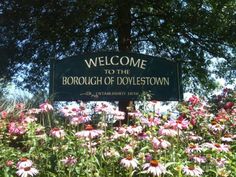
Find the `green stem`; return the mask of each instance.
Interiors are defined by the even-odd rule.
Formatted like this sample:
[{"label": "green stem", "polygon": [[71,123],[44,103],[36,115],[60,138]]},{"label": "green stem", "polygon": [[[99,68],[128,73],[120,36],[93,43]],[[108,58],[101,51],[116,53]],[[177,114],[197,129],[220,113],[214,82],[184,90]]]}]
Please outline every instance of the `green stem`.
[{"label": "green stem", "polygon": [[178,170],[178,177],[182,177],[181,167],[179,165]]},{"label": "green stem", "polygon": [[69,172],[68,177],[71,177],[71,170],[69,170]]},{"label": "green stem", "polygon": [[45,118],[43,114],[41,117],[42,122],[42,126],[46,127],[45,126],[45,119],[44,121]]},{"label": "green stem", "polygon": [[129,170],[129,177],[132,177],[132,167],[130,167]]},{"label": "green stem", "polygon": [[112,169],[113,177],[115,177],[115,169],[113,164]]},{"label": "green stem", "polygon": [[180,139],[180,136],[179,127],[177,130],[177,148],[179,151],[180,146],[179,148]]},{"label": "green stem", "polygon": [[52,128],[51,120],[50,115],[50,113],[47,113],[48,125],[48,127]]}]

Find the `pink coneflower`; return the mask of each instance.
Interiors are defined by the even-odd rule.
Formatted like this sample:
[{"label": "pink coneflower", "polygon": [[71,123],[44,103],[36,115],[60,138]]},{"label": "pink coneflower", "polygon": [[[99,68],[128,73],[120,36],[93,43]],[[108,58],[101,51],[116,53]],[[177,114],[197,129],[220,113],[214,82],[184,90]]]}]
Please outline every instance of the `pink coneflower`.
[{"label": "pink coneflower", "polygon": [[221,152],[229,152],[229,145],[214,143],[206,143],[202,145],[213,150],[215,150]]},{"label": "pink coneflower", "polygon": [[124,120],[125,118],[125,113],[121,111],[115,110],[111,113],[114,115],[115,120]]},{"label": "pink coneflower", "polygon": [[126,168],[129,169],[127,168],[131,168],[135,169],[138,165],[138,161],[134,158],[131,158],[133,157],[129,155],[127,157],[122,159],[120,163],[122,165]]},{"label": "pink coneflower", "polygon": [[16,174],[21,177],[23,177],[34,176],[38,174],[39,172],[36,168],[32,167],[24,167],[26,168],[21,168],[17,170]]},{"label": "pink coneflower", "polygon": [[60,161],[66,166],[72,166],[76,164],[77,160],[74,156],[69,156],[67,157],[66,157]]},{"label": "pink coneflower", "polygon": [[201,152],[203,150],[202,147],[201,148],[198,144],[194,144],[193,143],[189,144],[187,148],[186,147],[185,152],[189,154],[192,153],[197,152]]},{"label": "pink coneflower", "polygon": [[114,129],[117,131],[114,131],[113,136],[112,134],[110,138],[113,140],[118,139],[118,138],[127,136],[126,131],[127,130],[123,127],[119,127]]},{"label": "pink coneflower", "polygon": [[18,169],[22,168],[31,167],[33,164],[33,162],[27,158],[23,157],[22,157],[19,162],[18,162],[16,166],[17,166]]},{"label": "pink coneflower", "polygon": [[128,115],[129,117],[134,118],[141,117],[142,115],[143,114],[139,111],[132,111],[134,112],[129,112]]},{"label": "pink coneflower", "polygon": [[114,111],[114,109],[110,104],[106,103],[102,103],[98,105],[95,107],[95,112],[100,114],[100,113],[104,112],[105,113],[109,113]]},{"label": "pink coneflower", "polygon": [[142,126],[138,126],[134,125],[136,126],[128,126],[126,130],[127,130],[128,133],[133,135],[134,134],[138,134],[142,132]]},{"label": "pink coneflower", "polygon": [[229,134],[226,134],[220,139],[224,142],[230,142],[235,141],[233,139],[233,135]]},{"label": "pink coneflower", "polygon": [[102,130],[95,130],[92,125],[86,125],[85,130],[78,132],[75,134],[78,138],[94,138],[101,135],[104,131]]},{"label": "pink coneflower", "polygon": [[5,162],[6,166],[10,167],[14,165],[14,161],[10,160],[8,160]]},{"label": "pink coneflower", "polygon": [[154,118],[150,118],[148,119],[149,123],[149,126],[154,126],[162,124],[161,123],[161,119],[157,117],[152,117]]},{"label": "pink coneflower", "polygon": [[65,131],[62,129],[56,127],[50,130],[50,135],[57,138],[64,138],[65,134]]},{"label": "pink coneflower", "polygon": [[213,131],[214,132],[221,132],[225,127],[225,126],[218,123],[214,120],[211,122],[212,123],[208,125],[209,130]]},{"label": "pink coneflower", "polygon": [[162,128],[161,126],[158,132],[159,135],[164,136],[174,137],[178,135],[178,132],[175,130],[171,128],[166,128],[162,126]]},{"label": "pink coneflower", "polygon": [[21,119],[21,122],[24,123],[29,123],[37,121],[37,118],[35,116],[29,115],[31,116],[26,116]]},{"label": "pink coneflower", "polygon": [[148,154],[145,154],[145,161],[149,163],[152,159],[152,155],[150,153],[146,153]]},{"label": "pink coneflower", "polygon": [[193,97],[190,97],[188,101],[194,106],[195,105],[199,103],[200,101],[198,97],[194,95],[191,96]]},{"label": "pink coneflower", "polygon": [[40,104],[39,107],[42,113],[43,112],[48,112],[53,110],[53,106],[47,102]]},{"label": "pink coneflower", "polygon": [[160,125],[161,124],[161,120],[157,117],[152,118],[148,118],[148,119],[143,117],[140,119],[142,124],[145,125],[149,126],[148,127]]},{"label": "pink coneflower", "polygon": [[176,120],[170,120],[166,123],[165,124],[165,125],[174,129],[178,129],[182,130],[183,129],[187,129],[189,125],[189,121],[186,120],[182,118],[180,118]]},{"label": "pink coneflower", "polygon": [[186,175],[191,176],[195,176],[199,177],[202,176],[203,172],[203,170],[198,166],[190,165],[192,166],[185,166],[183,167],[183,171]]},{"label": "pink coneflower", "polygon": [[125,134],[127,130],[126,128],[122,127],[117,127],[113,128],[115,129],[117,133],[121,134]]},{"label": "pink coneflower", "polygon": [[189,158],[195,162],[201,164],[202,163],[206,163],[207,160],[206,157],[198,155],[191,155]]},{"label": "pink coneflower", "polygon": [[61,114],[66,117],[70,117],[77,116],[77,115],[79,111],[79,107],[77,106],[66,106],[64,107],[60,110],[60,112]]},{"label": "pink coneflower", "polygon": [[27,109],[29,110],[25,113],[29,115],[35,114],[38,114],[42,111],[40,109],[32,108],[31,109]]},{"label": "pink coneflower", "polygon": [[137,135],[139,140],[145,140],[149,139],[149,136],[144,132],[142,132]]},{"label": "pink coneflower", "polygon": [[5,119],[8,115],[9,114],[5,111],[2,111],[1,114],[1,118]]},{"label": "pink coneflower", "polygon": [[85,123],[91,120],[91,118],[86,114],[85,114],[78,116],[74,116],[70,118],[70,124],[74,125],[78,125],[82,123]]},{"label": "pink coneflower", "polygon": [[145,163],[143,166],[144,171],[145,169],[145,173],[152,174],[154,176],[159,176],[166,173],[166,167],[160,163],[156,160],[150,160],[150,163]]},{"label": "pink coneflower", "polygon": [[215,121],[219,122],[223,122],[231,120],[230,119],[230,117],[226,111],[227,110],[222,109],[221,108],[218,112],[217,116],[215,117]]},{"label": "pink coneflower", "polygon": [[12,135],[23,135],[26,131],[26,126],[23,124],[22,124],[15,122],[10,122],[8,125],[8,133],[10,133]]},{"label": "pink coneflower", "polygon": [[152,140],[152,142],[153,148],[157,150],[158,149],[165,149],[169,147],[170,146],[172,145],[167,141],[162,139],[158,139],[154,137]]},{"label": "pink coneflower", "polygon": [[189,140],[192,141],[201,141],[203,138],[201,136],[195,135],[195,134],[191,132],[189,136],[188,137]]},{"label": "pink coneflower", "polygon": [[229,163],[228,162],[225,158],[220,158],[214,159],[213,157],[212,161],[215,165],[221,168],[225,166],[225,164]]},{"label": "pink coneflower", "polygon": [[217,149],[216,150],[221,152],[221,151],[225,152],[229,152],[229,145],[221,144],[215,143],[213,147],[213,149]]}]

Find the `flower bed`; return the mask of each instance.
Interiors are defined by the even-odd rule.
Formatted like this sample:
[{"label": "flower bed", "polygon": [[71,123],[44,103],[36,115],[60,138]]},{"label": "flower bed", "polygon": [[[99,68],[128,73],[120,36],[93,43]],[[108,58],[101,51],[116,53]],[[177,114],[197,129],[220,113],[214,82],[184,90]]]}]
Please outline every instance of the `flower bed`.
[{"label": "flower bed", "polygon": [[102,177],[149,176],[202,176],[206,177],[219,176],[236,176],[236,95],[235,91],[229,90],[224,90],[222,94],[214,97],[208,102],[204,102],[194,95],[188,100],[177,105],[178,114],[174,116],[160,114],[153,109],[148,111],[144,109],[129,113],[129,119],[128,124],[121,125],[120,121],[124,119],[124,113],[116,110],[116,108],[110,104],[102,103],[88,109],[86,105],[82,103],[76,106],[65,106],[57,110],[50,104],[46,102],[40,105],[39,108],[30,108],[26,109],[23,104],[18,104],[12,112],[1,111],[0,128],[0,138],[1,142],[0,147],[0,176],[6,177],[15,176],[19,176],[24,177],[28,176],[57,177],[94,176]]}]

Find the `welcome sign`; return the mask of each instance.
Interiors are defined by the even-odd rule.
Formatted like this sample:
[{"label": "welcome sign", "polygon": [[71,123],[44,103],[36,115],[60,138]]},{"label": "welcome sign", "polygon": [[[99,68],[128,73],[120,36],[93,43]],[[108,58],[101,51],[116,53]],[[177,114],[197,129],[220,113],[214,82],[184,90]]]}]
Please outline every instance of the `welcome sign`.
[{"label": "welcome sign", "polygon": [[168,101],[176,101],[182,99],[181,74],[181,68],[179,63],[162,58],[139,54],[114,52],[106,52],[102,53],[97,53],[70,57],[60,60],[52,60],[50,70],[50,93],[55,101],[62,101],[83,100],[87,101],[91,100],[100,101],[106,101],[137,100],[140,95],[144,92],[151,92],[153,100]]}]

